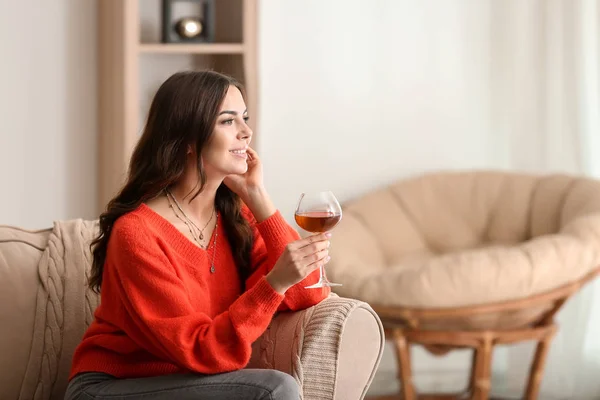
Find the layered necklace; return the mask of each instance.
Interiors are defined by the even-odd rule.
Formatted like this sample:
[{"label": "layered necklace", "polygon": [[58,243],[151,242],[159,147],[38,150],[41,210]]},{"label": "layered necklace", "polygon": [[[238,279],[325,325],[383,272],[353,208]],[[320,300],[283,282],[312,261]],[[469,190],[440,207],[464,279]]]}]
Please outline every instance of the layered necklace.
[{"label": "layered necklace", "polygon": [[[215,262],[216,248],[217,244],[219,216],[214,207],[210,218],[204,226],[203,228],[199,228],[194,222],[185,212],[169,189],[165,189],[165,193],[169,204],[169,208],[173,211],[174,215],[186,225],[194,241],[203,249],[207,251],[210,244],[210,237],[205,246],[202,242],[204,239],[204,231],[211,221],[216,215],[216,221],[214,230],[213,253],[210,269],[211,274],[215,272]],[[175,211],[174,205],[178,209],[179,213]]]}]

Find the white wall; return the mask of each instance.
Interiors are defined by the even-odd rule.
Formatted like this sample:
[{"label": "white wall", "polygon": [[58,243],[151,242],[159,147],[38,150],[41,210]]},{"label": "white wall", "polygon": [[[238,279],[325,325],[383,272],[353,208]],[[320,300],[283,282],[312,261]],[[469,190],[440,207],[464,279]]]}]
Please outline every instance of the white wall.
[{"label": "white wall", "polygon": [[[494,143],[489,134],[488,65],[487,36],[481,34],[486,25],[486,1],[406,1],[382,0],[368,4],[359,0],[298,1],[262,0],[260,41],[261,107],[260,150],[266,166],[266,181],[276,202],[289,218],[299,192],[321,188],[332,189],[343,200],[404,175],[434,168],[494,165]],[[96,37],[95,0],[0,2],[0,42],[3,54],[0,72],[0,180],[4,188],[0,209],[0,222],[30,227],[46,226],[54,219],[95,216],[96,134]],[[23,29],[23,16],[35,30]],[[155,87],[155,79],[149,76],[142,79]],[[161,67],[153,75],[164,76]],[[181,67],[187,67],[187,60],[180,60]],[[171,70],[171,62],[162,69]]]},{"label": "white wall", "polygon": [[[477,0],[381,0],[369,2],[357,0],[262,0],[260,12],[260,89],[259,150],[265,165],[266,184],[276,204],[290,222],[298,196],[302,191],[331,190],[343,201],[406,176],[434,169],[465,168],[506,168],[511,159],[503,137],[494,136],[491,127],[491,83],[492,63],[490,25],[490,2]],[[418,348],[414,350],[415,380],[418,388],[432,390],[461,390],[466,382],[470,359],[469,353],[452,353],[446,358],[436,359]],[[370,394],[393,392],[397,387],[394,356],[388,346]],[[507,355],[501,350],[495,354],[495,371],[503,372]],[[501,390],[503,379],[496,374],[493,387]]]},{"label": "white wall", "polygon": [[263,0],[260,15],[260,97],[261,105],[259,147],[266,171],[266,182],[277,204],[289,219],[300,191],[332,189],[342,201],[404,176],[430,169],[502,166],[502,160],[495,152],[496,141],[490,133],[490,70],[488,1],[445,1],[379,0],[373,3],[356,0],[301,1]]},{"label": "white wall", "polygon": [[9,224],[32,228],[50,227],[53,220],[77,217],[92,218],[96,209],[96,85],[96,39],[95,0],[30,0],[0,2],[0,216],[0,224]]}]

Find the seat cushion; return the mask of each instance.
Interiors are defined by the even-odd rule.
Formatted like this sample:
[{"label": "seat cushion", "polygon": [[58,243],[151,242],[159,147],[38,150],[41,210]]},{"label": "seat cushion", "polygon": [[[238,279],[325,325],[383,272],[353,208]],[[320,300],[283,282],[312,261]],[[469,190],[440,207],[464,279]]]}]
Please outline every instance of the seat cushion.
[{"label": "seat cushion", "polygon": [[334,290],[341,296],[357,298],[370,304],[422,308],[445,308],[469,306],[521,299],[554,289],[584,277],[600,264],[600,182],[591,179],[561,175],[541,175],[478,171],[437,173],[407,179],[344,204],[342,221],[335,230],[330,251],[332,258],[327,268],[329,279],[344,285]]},{"label": "seat cushion", "polygon": [[[330,279],[344,284],[336,291],[343,296],[355,296],[371,304],[424,308],[441,308],[470,306],[519,299],[551,290],[584,277],[600,259],[597,248],[590,243],[568,235],[555,234],[534,239],[515,246],[491,246],[436,255],[417,254],[389,267],[374,269],[364,268],[358,273],[348,269],[345,274],[329,273]],[[336,257],[341,247],[335,244],[332,248],[332,258]]]}]

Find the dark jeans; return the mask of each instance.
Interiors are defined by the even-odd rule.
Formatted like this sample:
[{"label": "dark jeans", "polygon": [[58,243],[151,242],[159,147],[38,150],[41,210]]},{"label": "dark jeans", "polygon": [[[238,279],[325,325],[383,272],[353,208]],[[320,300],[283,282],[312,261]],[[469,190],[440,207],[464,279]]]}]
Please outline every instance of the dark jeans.
[{"label": "dark jeans", "polygon": [[190,374],[170,375],[155,377],[127,379],[119,379],[107,374],[93,372],[80,374],[74,377],[68,385],[65,400],[172,400],[223,400],[227,399],[244,400],[294,400],[299,399],[299,388],[294,378],[287,374],[279,371],[266,369],[243,369],[237,371],[214,375],[194,375]]}]

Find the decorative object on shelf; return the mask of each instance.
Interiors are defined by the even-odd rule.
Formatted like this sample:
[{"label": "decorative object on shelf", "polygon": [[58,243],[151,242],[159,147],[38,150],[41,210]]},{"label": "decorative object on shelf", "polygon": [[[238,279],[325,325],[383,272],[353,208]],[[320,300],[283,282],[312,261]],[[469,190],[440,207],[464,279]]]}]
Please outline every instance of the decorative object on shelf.
[{"label": "decorative object on shelf", "polygon": [[197,18],[191,18],[183,18],[178,21],[175,26],[176,31],[178,35],[182,38],[190,39],[198,37],[202,35],[203,31],[203,21]]},{"label": "decorative object on shelf", "polygon": [[[183,43],[214,42],[215,0],[163,0],[162,31],[162,41],[165,43]],[[176,17],[174,11],[175,3],[195,3],[199,5],[201,10],[201,15],[195,16],[188,16],[174,20]]]}]

